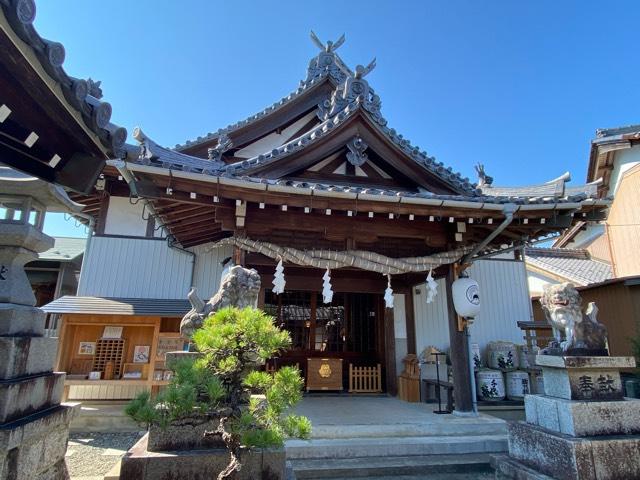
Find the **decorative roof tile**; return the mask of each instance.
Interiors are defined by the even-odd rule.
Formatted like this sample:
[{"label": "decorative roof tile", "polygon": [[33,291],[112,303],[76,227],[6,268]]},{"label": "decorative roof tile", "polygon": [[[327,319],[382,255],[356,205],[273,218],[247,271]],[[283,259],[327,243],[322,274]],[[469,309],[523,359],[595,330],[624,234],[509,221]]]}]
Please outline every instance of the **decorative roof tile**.
[{"label": "decorative roof tile", "polygon": [[588,251],[580,249],[540,248],[525,248],[525,261],[533,266],[551,273],[560,276],[581,286],[604,281],[613,278],[612,268],[609,263],[599,260],[592,259]]},{"label": "decorative roof tile", "polygon": [[65,59],[65,47],[60,43],[45,39],[40,36],[33,24],[36,14],[35,0],[22,0],[14,1],[2,0],[0,4],[12,28],[21,40],[32,48],[41,64],[51,78],[58,83],[64,96],[69,103],[82,114],[84,122],[98,137],[103,145],[115,156],[122,156],[127,133],[126,129],[110,122],[112,108],[110,104],[101,100],[102,96],[101,82],[96,82],[90,78],[86,80],[72,77],[67,74],[62,66]]}]

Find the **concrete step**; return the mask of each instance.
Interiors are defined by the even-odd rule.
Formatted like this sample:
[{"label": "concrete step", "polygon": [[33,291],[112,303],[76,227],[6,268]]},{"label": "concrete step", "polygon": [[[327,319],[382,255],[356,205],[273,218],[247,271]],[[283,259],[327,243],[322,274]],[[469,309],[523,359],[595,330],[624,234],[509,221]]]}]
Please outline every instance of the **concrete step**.
[{"label": "concrete step", "polygon": [[490,459],[489,454],[468,454],[466,455],[438,455],[416,456],[400,456],[380,458],[365,457],[342,459],[323,459],[291,460],[291,464],[296,476],[296,480],[313,479],[360,478],[400,477],[419,478],[423,475],[447,474],[464,473],[469,474],[473,473],[478,474],[491,472],[492,470],[489,465]]},{"label": "concrete step", "polygon": [[82,402],[79,414],[75,417],[70,426],[71,432],[137,432],[143,429],[124,413],[126,403],[122,402],[115,402],[107,404],[96,404],[88,402]]},{"label": "concrete step", "polygon": [[507,452],[507,435],[501,435],[483,435],[408,437],[365,438],[319,439],[301,440],[288,440],[285,445],[287,459],[340,459],[362,457],[397,457],[408,456],[491,453]]},{"label": "concrete step", "polygon": [[424,422],[387,424],[341,425],[313,424],[311,439],[331,439],[349,438],[404,437],[441,436],[484,435],[503,435],[507,433],[507,424],[499,419],[487,419],[483,418],[472,422],[452,422],[442,423]]}]

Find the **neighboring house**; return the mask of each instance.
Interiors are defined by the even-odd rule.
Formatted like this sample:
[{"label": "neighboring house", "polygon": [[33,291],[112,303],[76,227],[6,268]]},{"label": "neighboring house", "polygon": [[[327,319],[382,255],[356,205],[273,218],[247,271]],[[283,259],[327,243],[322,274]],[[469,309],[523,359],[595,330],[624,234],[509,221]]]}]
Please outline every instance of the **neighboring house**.
[{"label": "neighboring house", "polygon": [[[50,249],[39,254],[38,260],[27,263],[24,267],[36,298],[36,306],[42,306],[64,295],[75,295],[77,291],[80,272],[87,239],[82,238],[54,237],[54,246]],[[50,334],[56,335],[56,315],[50,315],[46,327]]]},{"label": "neighboring house", "polygon": [[[141,145],[130,148],[124,161],[110,161],[90,195],[72,197],[96,217],[95,233],[84,261],[77,296],[64,296],[44,308],[62,315],[58,369],[67,372],[68,396],[74,399],[129,399],[141,390],[157,390],[167,381],[163,353],[183,346],[178,323],[190,307],[185,297],[193,285],[203,299],[217,291],[224,261],[232,257],[234,262],[257,270],[263,283],[258,302],[292,335],[293,347],[280,357],[280,364],[298,364],[307,377],[309,360],[329,358],[347,387],[348,366],[381,366],[383,390],[394,395],[402,358],[408,353],[419,353],[430,344],[450,352],[458,410],[471,410],[470,375],[466,332],[453,309],[452,286],[458,273],[454,263],[473,264],[467,272],[481,285],[482,309],[470,330],[471,340],[483,349],[490,340],[523,341],[516,321],[532,319],[524,263],[510,253],[498,259],[488,258],[575,224],[574,211],[584,220],[599,219],[608,202],[596,199],[594,186],[567,187],[565,175],[547,183],[524,188],[495,187],[479,167],[480,181],[476,185],[425,153],[389,126],[381,111],[381,100],[365,78],[375,64],[350,70],[329,42],[310,62],[306,78],[293,93],[247,119],[170,150],[156,144],[137,128],[133,135]],[[285,291],[277,296],[271,289],[278,260],[284,260]],[[433,303],[427,303],[426,276],[431,267],[439,289]],[[328,272],[334,297],[329,303],[323,302],[323,275]],[[95,371],[102,372],[99,381],[85,378]],[[392,288],[393,308],[388,304]]]},{"label": "neighboring house", "polygon": [[592,142],[587,177],[588,183],[602,179],[598,189],[600,197],[613,197],[607,220],[599,224],[579,222],[554,242],[554,247],[583,248],[589,252],[592,258],[611,262],[613,276],[617,278],[640,275],[640,202],[640,124],[625,127],[597,130],[596,138]]},{"label": "neighboring house", "polygon": [[531,248],[525,248],[525,260],[527,268],[529,291],[531,296],[541,296],[545,285],[566,282],[570,282],[577,286],[584,286],[604,281],[612,278],[612,271],[609,263],[592,257],[589,251],[585,249],[551,248]]}]

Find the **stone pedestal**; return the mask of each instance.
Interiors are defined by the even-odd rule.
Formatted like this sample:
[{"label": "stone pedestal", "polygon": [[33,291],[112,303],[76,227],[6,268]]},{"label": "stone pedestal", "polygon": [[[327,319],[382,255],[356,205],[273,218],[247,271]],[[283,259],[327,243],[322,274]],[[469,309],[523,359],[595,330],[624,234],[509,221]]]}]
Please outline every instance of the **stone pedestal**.
[{"label": "stone pedestal", "polygon": [[[58,343],[56,339],[43,337],[45,318],[45,313],[35,307],[35,299],[23,268],[25,263],[37,258],[37,253],[53,246],[53,239],[43,234],[38,228],[22,220],[4,219],[0,223],[0,478],[15,480],[55,480],[68,478],[64,458],[67,447],[69,424],[76,411],[74,405],[60,405],[63,389],[65,374],[52,372]],[[33,205],[35,201],[24,201],[24,205]],[[28,208],[21,218],[28,218]]]},{"label": "stone pedestal", "polygon": [[[219,424],[219,418],[186,417],[176,421],[164,429],[155,425],[151,425],[148,433],[131,448],[121,460],[120,480],[201,480],[207,478],[213,478],[229,464],[230,456],[220,434],[204,436],[205,431],[215,431]],[[243,466],[237,476],[237,480],[285,480],[286,474],[285,449],[256,449],[243,451],[241,461]],[[167,368],[174,369],[177,363],[185,359],[197,359],[203,355],[197,352],[176,351],[166,353],[165,361]]]},{"label": "stone pedestal", "polygon": [[[149,433],[143,437],[125,454],[121,461],[120,480],[200,480],[206,478],[216,478],[218,472],[222,471],[229,463],[230,457],[226,449],[222,448],[193,449],[152,452],[148,450]],[[238,475],[238,480],[283,480],[285,476],[285,449],[256,449],[242,454],[242,467]]]},{"label": "stone pedestal", "polygon": [[544,395],[526,395],[525,400],[526,422],[517,422],[509,424],[509,457],[499,456],[493,459],[497,479],[512,478],[538,480],[550,478],[565,480],[625,480],[640,479],[640,400],[623,399],[619,368],[635,367],[635,360],[630,357],[572,357],[538,356],[537,362],[544,370]]}]

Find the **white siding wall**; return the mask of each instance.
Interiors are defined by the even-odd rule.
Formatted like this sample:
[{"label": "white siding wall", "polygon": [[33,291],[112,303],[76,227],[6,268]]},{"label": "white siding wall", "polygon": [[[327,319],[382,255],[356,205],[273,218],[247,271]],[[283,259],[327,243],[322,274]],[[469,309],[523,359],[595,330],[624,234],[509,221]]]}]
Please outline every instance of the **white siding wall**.
[{"label": "white siding wall", "polygon": [[223,269],[221,262],[225,259],[232,256],[233,252],[233,246],[228,246],[215,249],[210,248],[212,244],[205,244],[189,249],[196,254],[196,261],[194,273],[194,286],[197,287],[199,296],[204,299],[210,298],[218,290],[220,283],[220,277]]},{"label": "white siding wall", "polygon": [[[78,292],[78,296],[122,297],[145,298],[185,299],[191,285],[192,256],[184,252],[169,247],[166,241],[138,238],[99,237],[92,238],[90,249],[84,259]],[[196,254],[193,281],[203,299],[209,298],[218,289],[222,267],[219,262],[230,255],[232,248],[211,249],[209,244],[190,249]]]},{"label": "white siding wall", "polygon": [[110,196],[105,226],[105,234],[113,235],[146,236],[147,221],[143,220],[142,216],[143,210],[143,202],[139,201],[135,204],[131,203],[128,197],[122,197]]},{"label": "white siding wall", "polygon": [[[529,321],[532,316],[524,262],[484,260],[475,262],[469,271],[469,276],[479,282],[481,301],[481,312],[471,327],[471,341],[479,344],[482,352],[490,340],[506,340],[523,344],[522,332],[517,325],[517,321]],[[424,348],[431,345],[446,351],[449,347],[449,339],[447,303],[444,279],[438,279],[438,295],[431,304],[426,304],[426,292],[424,283],[416,288],[421,292],[417,295],[414,288],[414,311],[415,315],[417,352],[421,353]]]},{"label": "white siding wall", "polygon": [[192,260],[189,254],[170,248],[165,240],[106,237],[97,237],[91,239],[89,251],[84,258],[78,291],[79,296],[151,298],[178,299],[186,298],[191,276]]},{"label": "white siding wall", "polygon": [[405,294],[396,294],[394,297],[394,307],[393,311],[394,315],[395,352],[396,360],[396,369],[398,376],[403,370],[402,360],[407,354],[408,348],[406,322],[405,303]]}]

